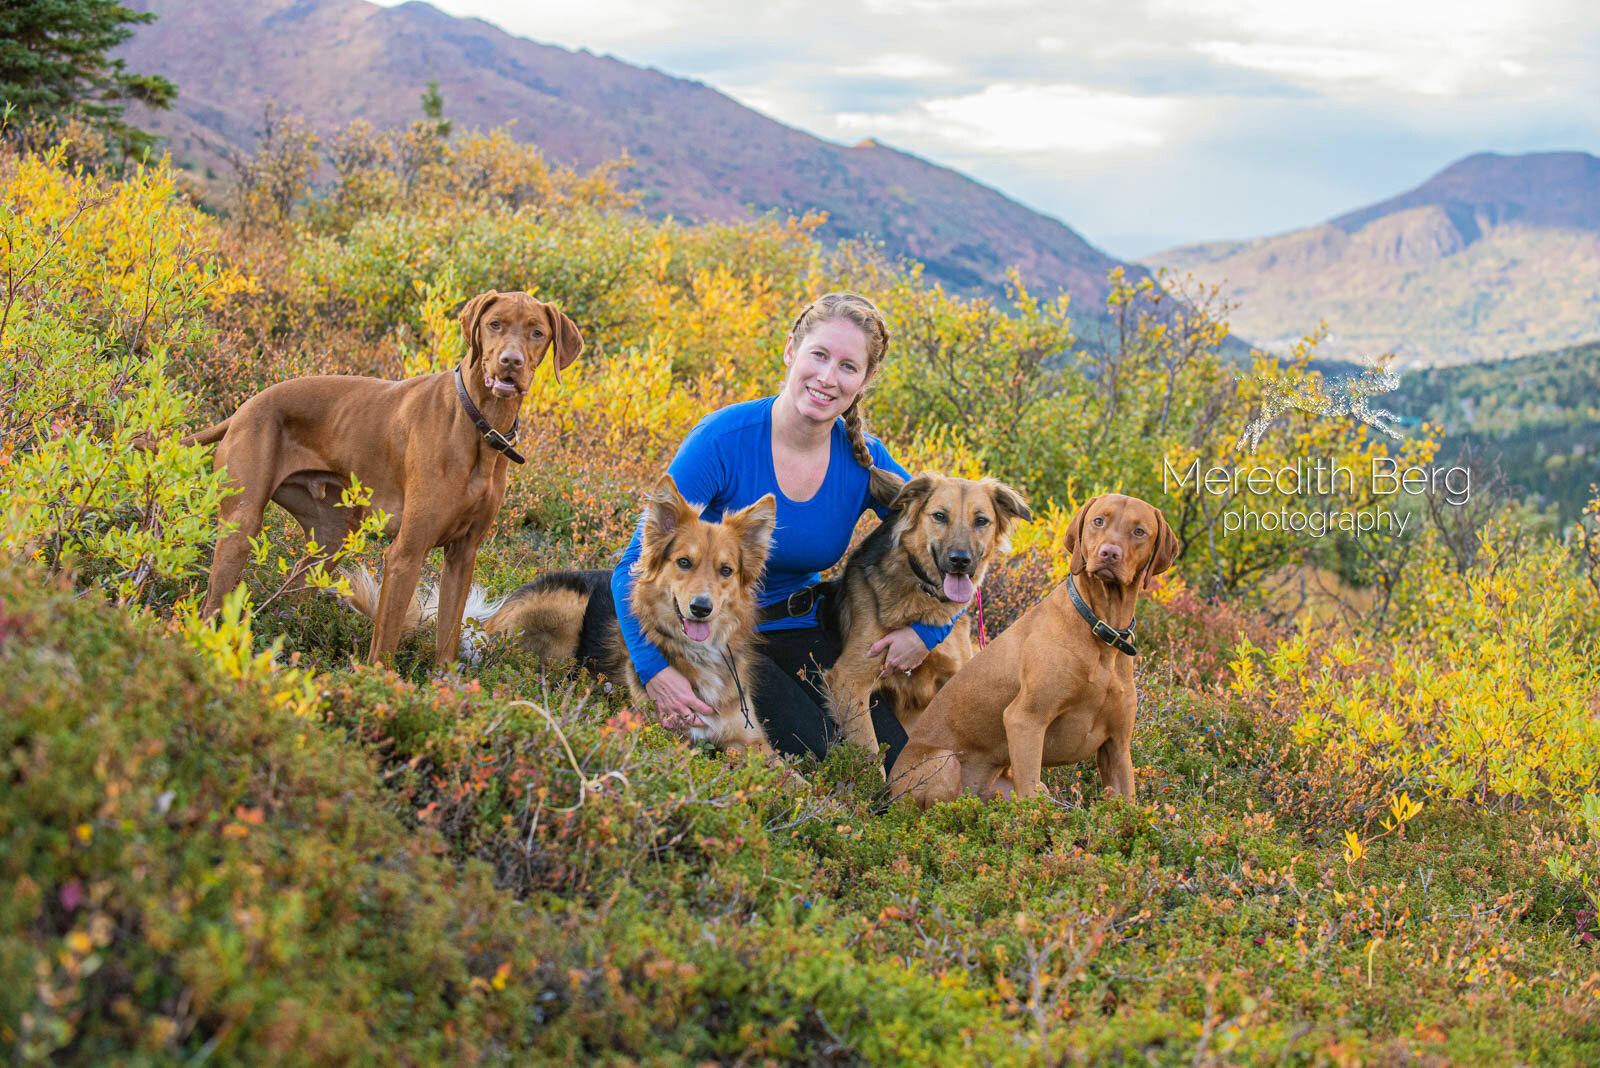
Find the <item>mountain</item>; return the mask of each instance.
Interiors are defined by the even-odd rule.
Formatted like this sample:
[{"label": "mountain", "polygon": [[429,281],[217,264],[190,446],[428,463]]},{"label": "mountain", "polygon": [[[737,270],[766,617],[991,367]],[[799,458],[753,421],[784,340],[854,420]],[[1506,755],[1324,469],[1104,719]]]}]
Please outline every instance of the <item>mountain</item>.
[{"label": "mountain", "polygon": [[1515,155],[1479,153],[1456,162],[1415,189],[1314,226],[1267,238],[1188,245],[1144,258],[1143,263],[1191,273],[1204,282],[1222,284],[1239,305],[1231,320],[1234,330],[1272,351],[1283,351],[1325,318],[1332,335],[1319,354],[1350,360],[1394,351],[1401,366],[1436,366],[1493,359],[1557,347],[1600,336],[1600,159],[1581,151]]},{"label": "mountain", "polygon": [[831,239],[871,235],[892,253],[924,262],[927,277],[958,291],[1000,293],[1008,265],[1017,265],[1029,286],[1045,296],[1067,288],[1084,314],[1102,308],[1107,272],[1119,264],[1058,220],[1039,214],[960,174],[870,140],[844,148],[767,118],[706,85],[600,56],[515,37],[482,20],[455,18],[419,1],[386,8],[359,0],[133,0],[128,6],[160,16],[117,52],[134,70],[165,75],[180,87],[173,112],[139,115],[140,124],[168,137],[175,159],[214,174],[224,172],[220,147],[253,144],[267,97],[302,114],[321,132],[332,132],[359,118],[380,126],[406,125],[420,116],[418,99],[428,78],[438,79],[448,116],[461,128],[489,128],[515,120],[514,135],[536,143],[551,158],[585,169],[628,153],[637,164],[624,181],[641,192],[644,211],[694,221],[822,209],[829,214],[820,236]]}]

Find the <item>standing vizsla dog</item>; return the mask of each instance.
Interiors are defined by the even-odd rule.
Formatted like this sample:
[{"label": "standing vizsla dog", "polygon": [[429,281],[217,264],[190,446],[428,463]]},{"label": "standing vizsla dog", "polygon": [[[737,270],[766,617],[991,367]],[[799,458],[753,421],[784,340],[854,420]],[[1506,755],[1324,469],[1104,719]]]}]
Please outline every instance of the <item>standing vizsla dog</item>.
[{"label": "standing vizsla dog", "polygon": [[1130,744],[1138,698],[1134,681],[1132,631],[1138,590],[1175,561],[1179,545],[1160,510],[1136,497],[1110,493],[1090,499],[1075,514],[1063,543],[1071,558],[1069,578],[981,651],[940,690],[915,726],[889,777],[893,797],[908,795],[923,809],[936,801],[953,801],[966,790],[986,799],[999,795],[1032,796],[1041,790],[1041,768],[1096,759],[1105,792],[1133,799],[1135,790]]},{"label": "standing vizsla dog", "polygon": [[234,528],[218,540],[202,612],[214,614],[238,580],[269,499],[289,510],[316,543],[320,557],[335,552],[362,517],[359,510],[339,506],[352,474],[371,490],[371,506],[388,512],[393,541],[385,553],[383,580],[369,656],[374,661],[392,653],[402,636],[403,621],[428,552],[443,546],[445,558],[439,593],[436,663],[443,668],[455,660],[462,616],[477,551],[502,503],[510,461],[524,462],[515,449],[520,405],[539,363],[552,348],[556,375],[578,357],[584,342],[574,323],[563,312],[526,294],[490,291],[470,299],[459,315],[468,353],[455,370],[395,382],[355,376],[314,376],[280,383],[252,396],[228,419],[185,439],[198,444],[218,443],[214,462],[237,492],[223,500],[219,518]]}]

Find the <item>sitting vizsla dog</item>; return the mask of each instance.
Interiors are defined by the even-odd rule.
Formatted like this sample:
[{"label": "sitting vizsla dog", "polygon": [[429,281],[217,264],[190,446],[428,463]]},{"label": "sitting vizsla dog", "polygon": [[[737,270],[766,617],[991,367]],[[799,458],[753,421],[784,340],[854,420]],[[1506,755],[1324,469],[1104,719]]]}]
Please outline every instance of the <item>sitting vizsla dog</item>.
[{"label": "sitting vizsla dog", "polygon": [[953,801],[966,790],[986,799],[999,795],[1032,796],[1041,789],[1041,768],[1096,759],[1104,790],[1132,800],[1135,791],[1130,744],[1137,703],[1134,679],[1132,634],[1138,590],[1174,562],[1179,544],[1159,509],[1137,498],[1108,493],[1091,499],[1076,512],[1063,543],[1071,558],[1069,578],[981,651],[940,690],[915,726],[889,777],[893,797],[908,795],[923,809],[937,801]]},{"label": "sitting vizsla dog", "polygon": [[477,552],[502,503],[510,461],[525,462],[515,449],[520,405],[536,367],[551,348],[556,375],[578,357],[584,342],[574,323],[558,309],[527,294],[490,291],[470,299],[459,315],[468,353],[455,370],[395,382],[355,376],[314,376],[275,384],[250,398],[229,418],[184,440],[201,444],[218,443],[214,462],[237,491],[221,503],[220,520],[234,527],[217,542],[202,612],[214,614],[238,580],[269,499],[288,509],[317,544],[318,555],[332,554],[360,521],[360,511],[338,505],[352,474],[371,490],[371,506],[389,512],[394,540],[385,553],[383,579],[369,656],[374,661],[394,651],[427,554],[438,546],[446,550],[438,604],[436,663],[443,668],[455,660],[462,615]]}]

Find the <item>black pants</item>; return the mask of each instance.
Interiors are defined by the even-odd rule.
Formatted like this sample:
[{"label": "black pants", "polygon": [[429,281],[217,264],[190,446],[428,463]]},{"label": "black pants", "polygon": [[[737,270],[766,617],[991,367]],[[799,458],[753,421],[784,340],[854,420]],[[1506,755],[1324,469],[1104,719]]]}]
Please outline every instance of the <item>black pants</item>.
[{"label": "black pants", "polygon": [[[755,684],[755,710],[773,746],[783,753],[796,756],[808,753],[822,759],[831,745],[839,739],[839,733],[827,711],[820,675],[835,662],[841,650],[840,639],[821,625],[808,628],[762,632]],[[871,717],[880,743],[888,743],[885,767],[891,767],[907,739],[906,732],[882,698],[875,695],[871,702]]]}]

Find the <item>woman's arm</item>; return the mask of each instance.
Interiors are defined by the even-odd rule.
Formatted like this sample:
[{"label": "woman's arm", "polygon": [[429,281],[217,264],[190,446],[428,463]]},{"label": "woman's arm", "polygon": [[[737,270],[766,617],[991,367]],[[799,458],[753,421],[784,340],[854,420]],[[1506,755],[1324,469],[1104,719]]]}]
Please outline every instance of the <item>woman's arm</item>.
[{"label": "woman's arm", "polygon": [[[634,571],[642,551],[643,515],[632,538],[612,575],[612,591],[623,640],[641,683],[647,686],[655,676],[668,666],[666,659],[646,636],[631,606],[631,598],[635,580]],[[702,420],[684,439],[668,469],[685,500],[715,505],[720,497],[719,491],[726,483],[726,469],[713,439],[706,429],[706,420]]]},{"label": "woman's arm", "polygon": [[668,664],[660,652],[645,636],[638,620],[631,607],[631,597],[635,580],[634,569],[641,555],[643,520],[642,515],[633,537],[612,574],[611,587],[621,634],[630,658],[642,684],[646,684]]},{"label": "woman's arm", "polygon": [[965,611],[964,607],[948,625],[938,625],[919,623],[910,623],[910,628],[922,641],[927,648],[931,650],[941,643],[953,629],[956,621],[961,619]]}]

